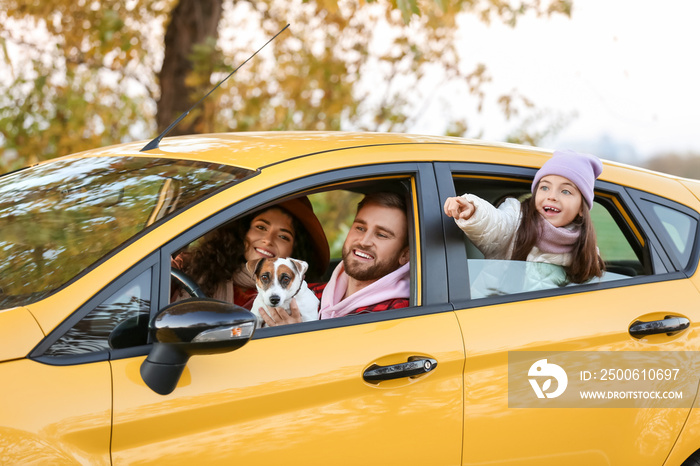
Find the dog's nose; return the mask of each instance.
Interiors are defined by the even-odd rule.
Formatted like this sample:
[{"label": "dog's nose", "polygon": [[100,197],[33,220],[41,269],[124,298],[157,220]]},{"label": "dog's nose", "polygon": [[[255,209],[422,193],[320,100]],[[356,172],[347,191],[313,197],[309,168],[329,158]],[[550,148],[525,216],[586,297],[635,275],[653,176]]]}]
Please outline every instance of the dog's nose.
[{"label": "dog's nose", "polygon": [[270,299],[270,303],[274,306],[276,306],[278,305],[280,301],[280,297],[276,295],[271,295],[269,301]]}]

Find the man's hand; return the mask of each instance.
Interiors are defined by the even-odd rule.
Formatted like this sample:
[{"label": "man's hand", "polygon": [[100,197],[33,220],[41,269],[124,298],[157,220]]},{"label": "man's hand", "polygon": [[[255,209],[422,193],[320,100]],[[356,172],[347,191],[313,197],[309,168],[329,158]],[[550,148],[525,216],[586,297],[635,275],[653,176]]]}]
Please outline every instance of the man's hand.
[{"label": "man's hand", "polygon": [[461,197],[449,197],[445,202],[444,207],[444,211],[447,216],[457,219],[468,220],[474,213],[476,209],[473,203]]},{"label": "man's hand", "polygon": [[260,307],[259,312],[265,323],[269,327],[302,322],[301,315],[295,299],[294,297],[290,304],[291,315],[281,307],[274,307],[270,308]]}]

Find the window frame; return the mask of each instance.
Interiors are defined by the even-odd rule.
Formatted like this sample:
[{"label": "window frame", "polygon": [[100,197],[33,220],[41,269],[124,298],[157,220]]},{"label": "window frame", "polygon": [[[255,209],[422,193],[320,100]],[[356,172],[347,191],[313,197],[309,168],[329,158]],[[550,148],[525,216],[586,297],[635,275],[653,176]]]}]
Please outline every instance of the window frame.
[{"label": "window frame", "polygon": [[[619,204],[617,217],[627,217],[645,243],[642,252],[644,259],[653,269],[652,274],[635,276],[627,279],[544,290],[533,291],[510,295],[488,297],[472,300],[469,288],[463,284],[469,282],[469,270],[462,232],[454,225],[454,220],[443,214],[443,225],[445,229],[445,246],[448,256],[448,280],[450,284],[450,299],[457,309],[461,309],[513,302],[613,288],[685,278],[689,275],[676,269],[671,258],[667,255],[659,239],[627,188],[613,183],[597,180],[594,189],[596,202],[612,202],[614,198]],[[518,166],[468,162],[436,162],[436,173],[441,200],[464,193],[455,193],[453,176],[460,175],[521,179],[525,182],[532,182],[537,169]],[[692,257],[697,257],[698,244],[696,240]],[[624,235],[632,234],[623,230]],[[624,213],[619,212],[620,207]]]},{"label": "window frame", "polygon": [[351,185],[360,181],[393,177],[405,177],[413,180],[411,188],[414,205],[409,208],[409,217],[417,209],[419,218],[409,218],[409,232],[411,243],[411,275],[412,301],[418,293],[420,302],[394,312],[389,311],[349,316],[341,318],[299,323],[294,325],[258,329],[252,339],[259,339],[290,334],[356,325],[364,323],[391,320],[453,310],[448,301],[447,293],[445,256],[440,220],[442,213],[430,207],[439,203],[432,162],[399,162],[395,163],[383,163],[340,169],[290,180],[264,190],[222,209],[165,244],[160,249],[160,259],[164,266],[160,274],[160,284],[159,309],[169,304],[169,272],[170,257],[177,251],[209,231],[236,217],[287,197],[329,190],[333,188],[342,189],[344,185]]},{"label": "window frame", "polygon": [[154,317],[159,308],[154,305],[157,301],[160,293],[158,288],[160,272],[159,254],[157,251],[150,254],[97,293],[48,334],[29,354],[29,358],[42,363],[59,366],[91,363],[138,355],[146,355],[151,345],[143,345],[129,348],[113,349],[74,355],[52,356],[43,355],[45,351],[88,314],[98,306],[147,270],[151,269],[150,307],[149,312],[150,320]]},{"label": "window frame", "polygon": [[[634,201],[639,210],[639,214],[648,222],[651,232],[658,243],[660,248],[664,251],[672,269],[684,273],[687,278],[691,277],[697,269],[700,258],[700,213],[686,206],[666,198],[636,189],[630,188],[626,188],[626,190]],[[687,264],[682,264],[680,259],[672,249],[668,250],[663,244],[672,241],[667,232],[656,215],[650,212],[646,212],[645,203],[655,204],[673,210],[677,211],[690,217],[696,221],[696,229],[692,244],[689,245],[691,249]]]}]

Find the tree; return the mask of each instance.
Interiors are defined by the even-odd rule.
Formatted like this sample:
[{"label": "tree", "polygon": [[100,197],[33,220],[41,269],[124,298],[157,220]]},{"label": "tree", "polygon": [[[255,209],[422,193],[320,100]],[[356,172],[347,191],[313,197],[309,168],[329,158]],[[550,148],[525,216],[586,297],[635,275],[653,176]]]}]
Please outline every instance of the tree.
[{"label": "tree", "polygon": [[[389,1],[323,0],[56,0],[49,2],[18,0],[0,0],[0,19],[6,27],[0,32],[3,65],[10,69],[0,81],[0,170],[4,171],[43,159],[117,142],[154,136],[287,23],[292,27],[245,66],[171,133],[294,129],[325,130],[353,129],[383,131],[406,131],[431,97],[431,90],[423,86],[430,74],[442,76],[439,83],[458,82],[467,88],[473,100],[464,104],[480,110],[484,101],[483,85],[491,79],[484,64],[465,71],[455,44],[456,20],[459,14],[474,14],[484,21],[500,20],[514,26],[521,15],[531,12],[541,15],[570,14],[571,0],[518,2],[509,0],[393,0]],[[513,116],[531,104],[523,97],[513,93],[499,99],[505,115]],[[469,132],[468,121],[455,117],[446,128],[446,134],[463,135]]]}]

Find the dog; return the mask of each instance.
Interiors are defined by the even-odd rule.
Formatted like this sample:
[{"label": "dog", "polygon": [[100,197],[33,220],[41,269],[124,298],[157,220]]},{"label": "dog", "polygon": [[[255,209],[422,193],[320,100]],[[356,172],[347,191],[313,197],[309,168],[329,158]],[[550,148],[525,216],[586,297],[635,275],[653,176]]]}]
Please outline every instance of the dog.
[{"label": "dog", "polygon": [[250,261],[245,265],[255,280],[258,293],[251,310],[257,319],[256,329],[265,324],[258,310],[262,307],[282,307],[291,315],[290,305],[292,298],[296,298],[296,303],[299,309],[303,322],[318,320],[319,298],[309,289],[304,277],[309,265],[304,261],[291,258],[264,258]]}]

